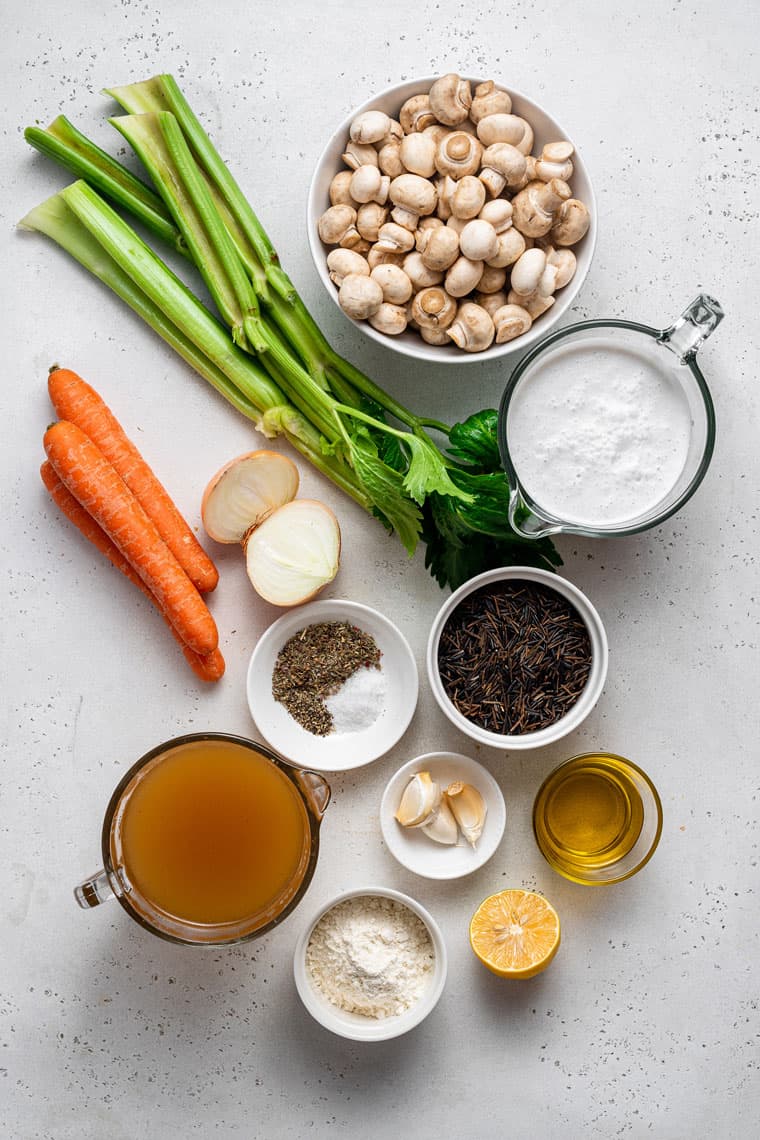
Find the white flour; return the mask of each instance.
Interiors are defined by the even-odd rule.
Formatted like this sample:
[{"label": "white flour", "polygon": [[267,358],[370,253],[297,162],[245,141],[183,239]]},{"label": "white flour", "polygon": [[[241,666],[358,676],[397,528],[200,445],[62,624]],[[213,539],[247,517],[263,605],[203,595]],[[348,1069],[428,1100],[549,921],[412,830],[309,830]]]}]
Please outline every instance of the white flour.
[{"label": "white flour", "polygon": [[430,936],[422,920],[404,905],[383,896],[354,897],[338,904],[325,914],[314,929],[306,951],[306,964],[315,985],[331,1003],[344,1010],[379,1019],[402,1013],[419,999],[429,980],[434,962],[434,950]]}]

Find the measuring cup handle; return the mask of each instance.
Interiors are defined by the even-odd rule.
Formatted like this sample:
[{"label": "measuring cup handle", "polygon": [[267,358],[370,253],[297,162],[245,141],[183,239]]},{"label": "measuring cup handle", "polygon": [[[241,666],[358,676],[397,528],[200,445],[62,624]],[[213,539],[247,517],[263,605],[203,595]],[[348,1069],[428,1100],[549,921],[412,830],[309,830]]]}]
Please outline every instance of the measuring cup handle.
[{"label": "measuring cup handle", "polygon": [[115,896],[108,877],[104,870],[100,869],[74,889],[75,898],[79,906],[84,909],[92,908],[108,901]]},{"label": "measuring cup handle", "polygon": [[658,341],[678,356],[682,363],[686,363],[695,356],[701,346],[717,327],[724,316],[724,310],[717,300],[706,294],[699,294],[674,323],[659,334]]}]

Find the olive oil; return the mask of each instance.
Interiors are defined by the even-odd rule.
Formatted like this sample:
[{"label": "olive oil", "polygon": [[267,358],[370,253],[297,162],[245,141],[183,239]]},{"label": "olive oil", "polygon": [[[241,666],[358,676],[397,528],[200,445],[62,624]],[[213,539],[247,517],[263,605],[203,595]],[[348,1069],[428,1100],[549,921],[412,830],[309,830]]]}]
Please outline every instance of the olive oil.
[{"label": "olive oil", "polygon": [[121,867],[128,883],[132,905],[148,918],[156,912],[179,922],[210,926],[233,925],[242,935],[263,925],[282,911],[298,889],[307,868],[310,844],[309,821],[299,794],[287,776],[264,755],[231,741],[213,739],[182,743],[155,758],[125,790],[112,828],[111,845],[114,864]]},{"label": "olive oil", "polygon": [[645,809],[640,771],[622,758],[606,754],[588,754],[570,760],[551,773],[540,789],[534,805],[534,831],[538,845],[547,860],[564,875],[579,882],[603,881],[608,877],[614,877],[614,868],[623,864],[638,842],[645,822]]}]

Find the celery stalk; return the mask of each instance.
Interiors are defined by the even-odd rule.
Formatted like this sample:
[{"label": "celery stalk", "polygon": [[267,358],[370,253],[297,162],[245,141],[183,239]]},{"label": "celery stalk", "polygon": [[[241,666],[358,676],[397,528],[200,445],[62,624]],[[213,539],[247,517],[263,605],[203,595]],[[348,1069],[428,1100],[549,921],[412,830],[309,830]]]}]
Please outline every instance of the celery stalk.
[{"label": "celery stalk", "polygon": [[126,208],[152,232],[166,243],[186,255],[187,251],[178,229],[174,226],[161,198],[125,167],[76,129],[65,116],[59,115],[47,128],[29,127],[24,130],[24,138],[38,151],[56,160],[79,177],[84,179],[116,203]]}]

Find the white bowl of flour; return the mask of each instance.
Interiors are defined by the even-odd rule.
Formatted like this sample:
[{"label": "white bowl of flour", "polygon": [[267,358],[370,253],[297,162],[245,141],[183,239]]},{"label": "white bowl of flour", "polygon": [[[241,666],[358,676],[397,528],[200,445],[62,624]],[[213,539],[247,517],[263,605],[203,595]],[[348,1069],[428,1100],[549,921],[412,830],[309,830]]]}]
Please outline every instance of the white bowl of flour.
[{"label": "white bowl of flour", "polygon": [[299,995],[309,1013],[324,1027],[338,1035],[357,1041],[383,1041],[402,1035],[421,1023],[434,1008],[445,985],[447,969],[446,949],[440,929],[430,914],[415,900],[390,888],[369,886],[345,892],[325,904],[300,936],[294,954],[294,978]]}]

